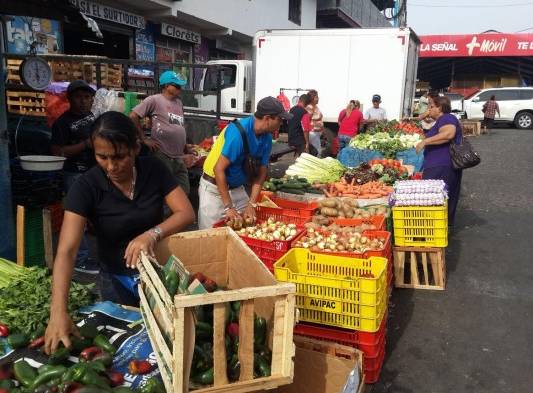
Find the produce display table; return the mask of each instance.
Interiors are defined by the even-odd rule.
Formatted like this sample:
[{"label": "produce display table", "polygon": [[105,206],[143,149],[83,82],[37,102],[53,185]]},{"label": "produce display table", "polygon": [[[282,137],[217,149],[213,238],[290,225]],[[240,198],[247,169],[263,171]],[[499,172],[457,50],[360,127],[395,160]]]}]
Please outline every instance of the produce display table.
[{"label": "produce display table", "polygon": [[[381,152],[373,150],[362,149],[358,149],[348,146],[339,152],[337,159],[344,165],[348,167],[356,167],[362,163],[375,159],[381,159],[385,157]],[[416,154],[416,150],[413,148],[407,150],[401,151],[396,154],[395,159],[402,161],[404,165],[410,165],[414,167],[414,171],[417,172],[421,171],[423,164],[423,153]]]}]

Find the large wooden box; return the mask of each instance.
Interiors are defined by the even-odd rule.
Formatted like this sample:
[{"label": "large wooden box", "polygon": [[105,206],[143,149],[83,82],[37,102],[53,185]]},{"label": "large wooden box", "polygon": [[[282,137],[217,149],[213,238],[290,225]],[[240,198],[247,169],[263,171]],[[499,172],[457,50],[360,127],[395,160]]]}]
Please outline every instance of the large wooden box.
[{"label": "large wooden box", "polygon": [[[228,290],[199,295],[177,295],[171,299],[156,271],[159,267],[143,254],[139,263],[141,310],[167,391],[178,393],[189,391],[189,376],[195,336],[193,310],[196,306],[213,304],[213,336],[214,384],[194,391],[197,392],[247,392],[275,388],[292,382],[295,350],[293,342],[293,330],[295,314],[295,285],[278,283],[264,265],[234,232],[227,227],[174,235],[162,241],[156,252],[157,260],[162,264],[172,255],[178,258],[191,273],[200,272],[215,280],[219,286],[227,287]],[[227,378],[225,337],[226,303],[232,301],[241,301],[239,320],[239,344],[238,355],[241,365],[239,382],[230,383]],[[253,378],[254,360],[254,312],[267,320],[268,344],[272,352],[271,373],[270,377]],[[159,312],[153,313],[150,306],[155,300]],[[171,337],[171,347],[167,343],[165,337]],[[150,296],[151,303],[146,299]]]}]

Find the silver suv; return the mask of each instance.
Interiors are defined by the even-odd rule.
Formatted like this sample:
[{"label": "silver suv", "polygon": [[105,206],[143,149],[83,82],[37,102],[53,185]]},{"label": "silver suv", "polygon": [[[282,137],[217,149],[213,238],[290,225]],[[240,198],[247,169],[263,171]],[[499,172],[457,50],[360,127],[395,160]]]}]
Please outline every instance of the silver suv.
[{"label": "silver suv", "polygon": [[499,106],[501,117],[496,114],[495,121],[500,122],[513,123],[518,129],[529,129],[533,128],[533,87],[528,87],[518,88],[495,88],[482,90],[474,95],[470,98],[464,101],[464,108],[467,118],[476,120],[483,119],[484,115],[482,111],[483,105],[494,95]]}]

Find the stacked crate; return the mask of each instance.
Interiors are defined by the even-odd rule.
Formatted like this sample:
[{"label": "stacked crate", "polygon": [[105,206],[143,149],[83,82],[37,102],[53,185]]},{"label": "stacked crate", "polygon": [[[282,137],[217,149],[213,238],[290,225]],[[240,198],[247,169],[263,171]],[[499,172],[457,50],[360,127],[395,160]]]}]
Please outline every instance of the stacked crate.
[{"label": "stacked crate", "polygon": [[[295,334],[355,347],[364,352],[364,363],[365,383],[375,383],[379,378],[385,355],[385,341],[388,300],[388,273],[390,262],[383,256],[369,256],[365,258],[357,258],[347,255],[335,255],[323,253],[315,253],[303,248],[293,248],[274,265],[275,276],[279,281],[296,283],[296,305],[299,310],[299,322],[295,328]],[[386,232],[389,236],[389,250],[384,252],[390,253],[390,233]]]},{"label": "stacked crate", "polygon": [[[445,249],[448,243],[448,214],[447,203],[443,197],[443,203],[439,205],[430,205],[394,206],[392,210],[395,246],[393,251],[394,255],[394,264],[395,286],[401,288],[429,289],[440,290],[445,290],[446,269],[445,264]],[[432,203],[422,199],[421,204]],[[442,183],[442,192],[444,195],[444,184]],[[437,189],[436,194],[441,193]],[[423,181],[413,181],[422,183]]]}]

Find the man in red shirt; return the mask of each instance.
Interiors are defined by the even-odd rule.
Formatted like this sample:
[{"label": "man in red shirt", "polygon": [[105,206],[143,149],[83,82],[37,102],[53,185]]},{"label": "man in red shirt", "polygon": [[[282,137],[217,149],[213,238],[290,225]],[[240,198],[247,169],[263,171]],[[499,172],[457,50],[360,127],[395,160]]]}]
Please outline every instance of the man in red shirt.
[{"label": "man in red shirt", "polygon": [[338,120],[339,128],[338,136],[339,144],[339,150],[344,148],[348,144],[352,138],[358,134],[361,125],[363,121],[363,115],[359,108],[360,108],[360,102],[357,100],[351,100],[346,109],[344,109],[340,112]]}]

